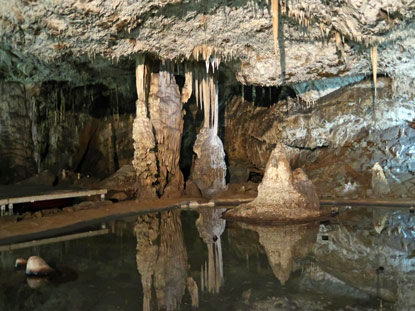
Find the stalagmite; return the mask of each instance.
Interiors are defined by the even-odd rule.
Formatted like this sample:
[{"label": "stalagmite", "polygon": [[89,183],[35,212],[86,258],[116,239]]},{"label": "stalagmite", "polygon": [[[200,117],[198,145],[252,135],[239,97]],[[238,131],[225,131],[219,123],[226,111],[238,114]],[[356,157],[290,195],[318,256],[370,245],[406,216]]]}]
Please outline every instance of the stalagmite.
[{"label": "stalagmite", "polygon": [[248,221],[267,222],[299,219],[319,217],[320,213],[319,209],[320,205],[319,199],[315,188],[302,169],[291,170],[289,159],[286,153],[286,148],[279,142],[276,147],[272,152],[267,163],[264,176],[261,183],[258,188],[258,194],[256,199],[249,203],[240,205],[237,207],[227,211],[224,216],[230,219],[235,219],[250,222]]},{"label": "stalagmite", "polygon": [[[183,129],[182,99],[172,71],[175,70],[169,61],[160,67],[159,73],[150,73],[149,66],[145,65],[145,57],[140,55],[137,59],[136,76],[137,99],[136,108],[136,116],[133,129],[134,149],[134,156],[133,165],[136,169],[138,180],[138,197],[143,198],[167,197],[180,196],[184,186],[183,176],[179,167],[179,160],[181,137]],[[191,75],[187,74],[188,79],[187,83],[191,85]],[[184,97],[190,96],[189,92]]]},{"label": "stalagmite", "polygon": [[203,126],[198,135],[194,147],[194,151],[197,156],[194,162],[191,174],[191,178],[201,191],[202,195],[206,197],[212,197],[226,188],[226,183],[225,178],[226,172],[225,155],[222,142],[218,136],[219,110],[217,75],[210,71],[206,72],[204,67],[200,66],[194,66],[195,88],[196,98],[198,105],[204,112],[204,121]]},{"label": "stalagmite", "polygon": [[375,94],[376,97],[376,92],[377,92],[376,88],[377,80],[377,61],[378,57],[377,46],[372,46],[370,49],[371,62],[372,66],[373,78]]},{"label": "stalagmite", "polygon": [[372,177],[371,184],[373,192],[375,195],[380,196],[388,195],[390,192],[390,188],[382,168],[379,164],[380,163],[375,163],[375,164],[372,169]]}]

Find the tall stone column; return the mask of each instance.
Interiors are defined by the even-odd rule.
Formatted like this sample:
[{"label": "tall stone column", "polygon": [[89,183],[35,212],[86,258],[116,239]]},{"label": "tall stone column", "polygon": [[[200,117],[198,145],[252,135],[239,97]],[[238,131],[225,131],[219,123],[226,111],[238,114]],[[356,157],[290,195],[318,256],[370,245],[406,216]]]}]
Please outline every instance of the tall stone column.
[{"label": "tall stone column", "polygon": [[138,180],[138,198],[172,197],[181,195],[184,185],[183,176],[179,168],[180,146],[183,127],[182,105],[180,91],[173,74],[162,67],[159,73],[151,73],[143,55],[137,56],[136,75],[137,98],[136,107],[136,116],[133,127],[134,153],[133,165],[136,169]]},{"label": "tall stone column", "polygon": [[225,154],[223,144],[218,135],[219,113],[218,93],[217,74],[215,74],[208,68],[205,72],[204,68],[197,67],[194,69],[195,77],[195,90],[197,101],[204,114],[204,122],[202,128],[197,136],[193,149],[196,156],[192,169],[191,177],[200,190],[203,196],[209,198],[216,195],[226,188],[226,180],[225,182],[226,171]]}]

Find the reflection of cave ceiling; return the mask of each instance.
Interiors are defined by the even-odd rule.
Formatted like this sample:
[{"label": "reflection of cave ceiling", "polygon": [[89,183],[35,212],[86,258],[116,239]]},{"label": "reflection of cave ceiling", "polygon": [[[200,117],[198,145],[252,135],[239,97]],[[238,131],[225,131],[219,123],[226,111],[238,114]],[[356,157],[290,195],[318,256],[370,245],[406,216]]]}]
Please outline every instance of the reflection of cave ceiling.
[{"label": "reflection of cave ceiling", "polygon": [[[232,68],[241,83],[274,85],[283,83],[281,68],[285,69],[284,77],[288,83],[319,79],[328,77],[371,73],[369,46],[378,46],[378,72],[398,78],[412,77],[415,65],[411,61],[415,43],[413,18],[415,1],[393,0],[340,0],[336,1],[316,0],[280,0],[280,18],[279,53],[274,55],[271,14],[265,1],[183,0],[144,1],[116,0],[46,0],[42,1],[20,0],[0,0],[0,68],[7,79],[23,81],[40,81],[50,79],[76,81],[86,80],[92,75],[96,79],[104,80],[111,76],[121,76],[126,74],[122,69],[132,65],[133,61],[128,58],[136,53],[147,52],[166,59],[184,60],[200,54],[202,58],[212,55]],[[400,85],[409,89],[410,85]]]}]

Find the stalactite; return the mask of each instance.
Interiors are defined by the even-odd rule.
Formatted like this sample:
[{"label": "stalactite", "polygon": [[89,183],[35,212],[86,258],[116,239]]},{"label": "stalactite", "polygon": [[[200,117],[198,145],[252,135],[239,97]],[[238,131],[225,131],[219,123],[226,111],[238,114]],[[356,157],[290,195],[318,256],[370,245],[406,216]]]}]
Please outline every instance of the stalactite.
[{"label": "stalactite", "polygon": [[201,267],[201,277],[200,275],[201,283],[201,290],[203,291],[205,290],[205,286],[204,271],[204,264],[202,264]]},{"label": "stalactite", "polygon": [[278,29],[279,15],[278,17],[279,11],[279,0],[271,0],[271,8],[272,18],[273,30],[274,48],[274,52],[277,57],[278,54]]},{"label": "stalactite", "polygon": [[377,78],[377,61],[378,57],[377,46],[372,46],[370,49],[371,62],[372,66],[373,78],[374,87],[375,95],[376,97],[376,92],[377,92],[376,88]]},{"label": "stalactite", "polygon": [[187,102],[191,96],[193,87],[193,75],[192,66],[191,64],[186,62],[184,65],[185,79],[185,83],[183,87],[181,97],[181,101],[183,104],[187,103]]},{"label": "stalactite", "polygon": [[140,101],[144,101],[146,100],[147,88],[148,90],[147,84],[148,74],[149,74],[147,65],[145,63],[145,55],[141,54],[137,56],[136,63],[136,84],[137,96]]}]

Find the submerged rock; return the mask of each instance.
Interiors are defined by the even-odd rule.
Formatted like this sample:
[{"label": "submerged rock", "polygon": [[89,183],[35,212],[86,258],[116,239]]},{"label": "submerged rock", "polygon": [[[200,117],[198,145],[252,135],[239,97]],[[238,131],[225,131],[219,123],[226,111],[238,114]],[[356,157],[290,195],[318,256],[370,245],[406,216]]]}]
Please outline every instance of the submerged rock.
[{"label": "submerged rock", "polygon": [[24,269],[26,267],[27,261],[26,259],[22,258],[17,258],[15,264],[15,269],[19,269],[17,270]]},{"label": "submerged rock", "polygon": [[26,271],[26,275],[31,276],[46,276],[52,274],[55,270],[49,266],[45,261],[45,260],[40,257],[36,256],[32,256],[27,260]]},{"label": "submerged rock", "polygon": [[319,210],[319,200],[314,186],[302,169],[297,169],[293,172],[290,167],[283,145],[279,142],[277,146],[273,151],[268,161],[264,177],[258,188],[258,195],[256,199],[249,203],[240,205],[236,208],[231,210],[226,213],[226,217],[230,218],[245,219],[250,219],[256,221],[291,220],[316,217],[320,215]]}]

